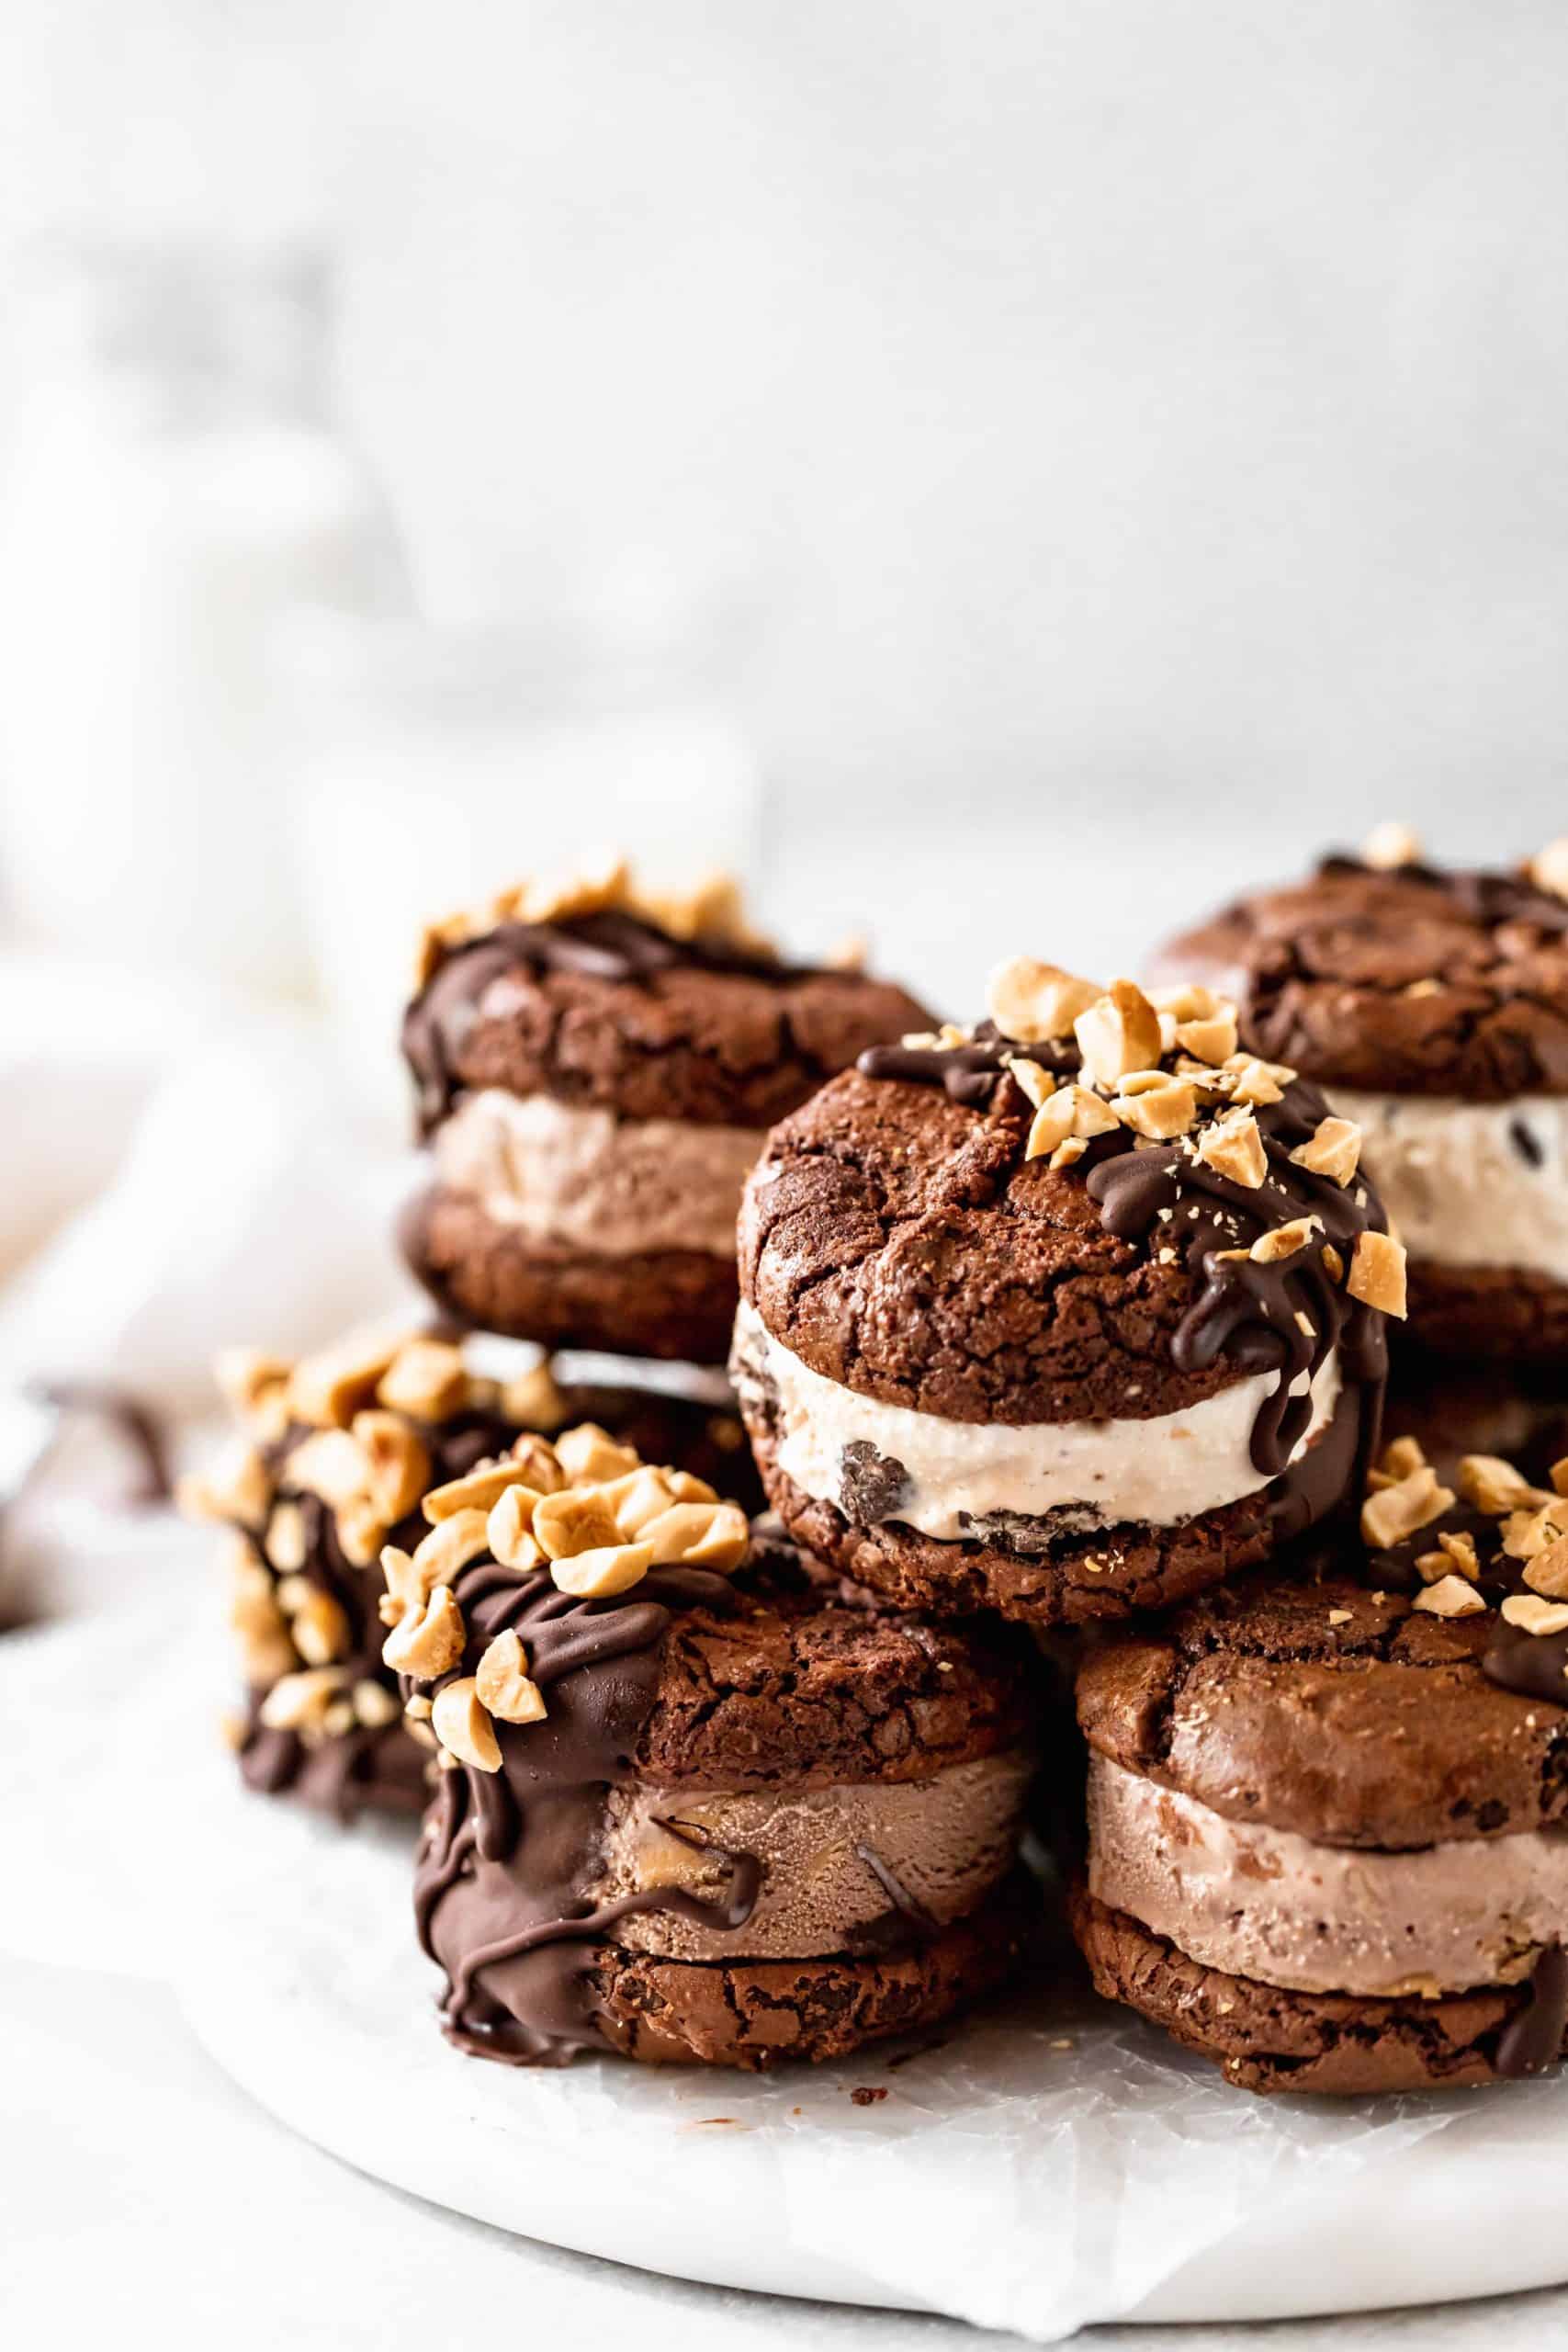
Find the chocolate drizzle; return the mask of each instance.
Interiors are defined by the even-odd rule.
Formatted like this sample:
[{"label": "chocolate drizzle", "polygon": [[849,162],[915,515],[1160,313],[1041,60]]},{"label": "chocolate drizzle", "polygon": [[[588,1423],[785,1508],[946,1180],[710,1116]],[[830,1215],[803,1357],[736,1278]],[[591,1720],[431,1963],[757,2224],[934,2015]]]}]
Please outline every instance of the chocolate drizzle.
[{"label": "chocolate drizzle", "polygon": [[[1335,1348],[1344,1378],[1381,1385],[1388,1368],[1385,1317],[1350,1296],[1324,1263],[1324,1247],[1331,1245],[1347,1263],[1359,1232],[1385,1227],[1380,1207],[1364,1183],[1347,1189],[1290,1159],[1291,1151],[1310,1137],[1324,1113],[1314,1091],[1295,1081],[1280,1101],[1254,1112],[1269,1165],[1263,1184],[1247,1188],[1195,1158],[1181,1143],[1138,1143],[1125,1131],[1106,1139],[1110,1148],[1089,1170],[1087,1186],[1107,1229],[1125,1240],[1149,1242],[1162,1227],[1196,1285],[1196,1296],[1172,1340],[1173,1360],[1183,1373],[1206,1372],[1222,1354],[1245,1374],[1278,1373],[1277,1384],[1259,1408],[1250,1442],[1253,1465],[1269,1479],[1280,1476],[1309,1427],[1313,1407],[1308,1386]],[[1306,1216],[1318,1221],[1312,1238],[1292,1255],[1267,1262],[1243,1255],[1261,1235]]]},{"label": "chocolate drizzle", "polygon": [[448,1114],[460,1089],[454,1069],[493,984],[521,968],[536,979],[547,974],[567,974],[606,982],[647,987],[673,968],[687,968],[786,986],[806,977],[816,967],[795,966],[717,936],[681,940],[645,918],[622,910],[609,910],[536,923],[508,922],[448,951],[404,1015],[401,1047],[416,1083],[419,1135],[425,1139]]},{"label": "chocolate drizzle", "polygon": [[548,1699],[547,1718],[524,1727],[497,1724],[502,1769],[491,1774],[461,1765],[445,1771],[428,1817],[416,1876],[415,1914],[422,1946],[447,1973],[442,2017],[448,2035],[465,2047],[516,2064],[561,2064],[600,2039],[587,1963],[592,1945],[619,1919],[639,1911],[666,1910],[711,1928],[736,1929],[750,1917],[761,1884],[761,1867],[750,1854],[729,1855],[729,1886],[713,1901],[679,1887],[652,1888],[604,1903],[593,1898],[608,1791],[632,1779],[637,1747],[659,1690],[660,1648],[673,1612],[684,1607],[728,1612],[735,1599],[728,1578],[694,1567],[654,1569],[625,1598],[585,1601],[559,1590],[544,1569],[520,1576],[485,1556],[462,1572],[454,1591],[470,1637],[457,1673],[469,1672],[496,1634],[514,1629],[525,1645],[531,1676]]},{"label": "chocolate drizzle", "polygon": [[862,1053],[855,1065],[861,1074],[872,1078],[942,1086],[953,1100],[971,1108],[983,1108],[990,1102],[1011,1058],[1034,1061],[1056,1077],[1077,1076],[1077,1057],[1064,1043],[1018,1044],[1003,1036],[993,1021],[986,1021],[976,1029],[970,1041],[959,1045],[926,1046],[904,1043],[874,1046]]},{"label": "chocolate drizzle", "polygon": [[[1412,1593],[1423,1584],[1416,1558],[1438,1548],[1439,1534],[1469,1535],[1474,1545],[1480,1570],[1476,1587],[1492,1610],[1511,1596],[1528,1596],[1533,1590],[1523,1577],[1528,1562],[1512,1558],[1503,1550],[1498,1519],[1458,1501],[1448,1512],[1427,1522],[1396,1546],[1367,1552],[1362,1563],[1361,1578],[1369,1587]],[[1491,1681],[1521,1697],[1568,1709],[1568,1633],[1536,1635],[1495,1615],[1486,1625],[1487,1644],[1480,1663]],[[1478,1618],[1457,1621],[1478,1625]]]},{"label": "chocolate drizzle", "polygon": [[941,1934],[940,1925],[921,1904],[911,1894],[882,1856],[870,1845],[862,1841],[854,1849],[857,1858],[866,1866],[888,1899],[890,1909],[880,1918],[867,1922],[858,1932],[856,1945],[865,1951],[881,1951],[930,1943]]},{"label": "chocolate drizzle", "polygon": [[1568,1953],[1559,1942],[1541,1949],[1533,1970],[1529,1997],[1525,2007],[1511,2018],[1499,2038],[1495,2059],[1496,2073],[1506,2079],[1521,2079],[1545,2072],[1560,2059],[1568,2032]]},{"label": "chocolate drizzle", "polygon": [[[1279,1377],[1258,1412],[1251,1438],[1251,1462],[1269,1479],[1281,1478],[1313,1419],[1310,1384],[1336,1348],[1343,1379],[1367,1390],[1360,1450],[1363,1462],[1375,1443],[1387,1363],[1386,1318],[1347,1292],[1342,1279],[1361,1232],[1387,1230],[1382,1206],[1364,1177],[1348,1188],[1292,1160],[1290,1153],[1311,1136],[1329,1108],[1316,1088],[1297,1078],[1283,1086],[1280,1102],[1253,1108],[1268,1161],[1265,1182],[1253,1189],[1195,1158],[1190,1138],[1154,1142],[1125,1127],[1092,1137],[1077,1167],[1107,1229],[1122,1239],[1177,1253],[1196,1292],[1172,1341],[1172,1358],[1182,1373],[1202,1373],[1223,1356],[1242,1374],[1275,1373]],[[943,1087],[953,1100],[981,1111],[994,1104],[1010,1058],[1032,1058],[1057,1077],[1077,1077],[1079,1058],[1070,1043],[1017,1046],[987,1022],[963,1046],[873,1047],[856,1064],[863,1076]],[[1282,1533],[1297,1532],[1337,1498],[1300,1465],[1291,1491],[1279,1497]],[[1305,1216],[1317,1220],[1310,1240],[1290,1256],[1264,1262],[1246,1254],[1261,1236]],[[1340,1280],[1324,1263],[1325,1246],[1340,1257]]]}]

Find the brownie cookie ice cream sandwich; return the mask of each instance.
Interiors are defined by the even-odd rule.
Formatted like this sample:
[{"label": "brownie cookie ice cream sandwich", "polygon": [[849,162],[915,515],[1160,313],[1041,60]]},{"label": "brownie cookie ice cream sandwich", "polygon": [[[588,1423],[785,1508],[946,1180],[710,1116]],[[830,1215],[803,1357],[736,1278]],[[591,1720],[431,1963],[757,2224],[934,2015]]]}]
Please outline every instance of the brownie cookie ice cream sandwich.
[{"label": "brownie cookie ice cream sandwich", "polygon": [[802,1544],[908,1607],[965,1611],[986,1606],[1043,1624],[1166,1605],[1261,1558],[1345,1498],[1379,1423],[1388,1316],[1403,1312],[1403,1260],[1359,1162],[1358,1136],[1293,1069],[1238,1051],[1234,1010],[1203,989],[1149,999],[1127,980],[1109,990],[1022,958],[994,976],[988,1021],[874,1049],[775,1129],[749,1182],[741,1224],[742,1294],[731,1368],[770,1501]]},{"label": "brownie cookie ice cream sandwich", "polygon": [[715,882],[680,901],[638,893],[619,868],[602,881],[555,891],[530,886],[428,933],[403,1033],[433,1182],[405,1217],[404,1247],[412,1269],[447,1312],[465,1323],[554,1346],[577,1346],[706,1363],[724,1360],[736,1303],[735,1223],[743,1180],[771,1125],[863,1049],[926,1018],[902,990],[852,970],[790,966],[743,925],[733,885]]},{"label": "brownie cookie ice cream sandwich", "polygon": [[1080,1672],[1077,1708],[1089,1745],[1088,1873],[1074,1900],[1075,1928],[1100,1991],[1139,2010],[1247,2088],[1346,2094],[1472,2085],[1542,2072],[1568,2050],[1568,1462],[1543,1490],[1496,1457],[1469,1457],[1449,1488],[1404,1438],[1390,1449],[1362,1512],[1360,1539],[1309,1541],[1308,1556],[1197,1600],[1153,1630],[1114,1636]]},{"label": "brownie cookie ice cream sandwich", "polygon": [[413,1550],[387,1552],[388,1661],[401,1672],[412,1728],[434,1746],[438,1768],[417,1867],[418,1935],[445,1974],[442,2023],[460,2049],[507,2063],[559,2064],[582,2050],[752,2068],[840,2056],[873,2040],[931,2023],[998,1982],[1014,1961],[1035,1897],[1015,1866],[1031,1767],[1032,1660],[995,1624],[931,1629],[853,1593],[688,1476],[646,1464],[589,1427],[478,1469],[426,1501],[431,1529]]},{"label": "brownie cookie ice cream sandwich", "polygon": [[1235,996],[1246,1045],[1299,1068],[1362,1133],[1367,1160],[1410,1258],[1410,1338],[1442,1351],[1568,1363],[1568,841],[1556,843],[1518,872],[1442,871],[1420,861],[1415,840],[1399,828],[1382,828],[1359,857],[1331,856],[1308,881],[1243,899],[1161,951],[1157,973],[1205,981]]},{"label": "brownie cookie ice cream sandwich", "polygon": [[402,1332],[353,1336],[333,1348],[292,1362],[237,1349],[220,1358],[219,1380],[243,1435],[215,1475],[184,1479],[179,1498],[188,1514],[225,1523],[231,1549],[231,1613],[247,1698],[233,1728],[243,1778],[256,1791],[290,1793],[348,1820],[365,1806],[415,1813],[424,1804],[428,1750],[406,1730],[395,1673],[382,1663],[382,1547],[417,1541],[425,1532],[422,1498],[510,1445],[523,1430],[551,1432],[585,1415],[699,1473],[729,1467],[739,1430],[732,1417],[683,1398],[629,1389],[559,1387],[546,1365],[502,1381],[476,1370],[470,1350],[438,1336]]}]

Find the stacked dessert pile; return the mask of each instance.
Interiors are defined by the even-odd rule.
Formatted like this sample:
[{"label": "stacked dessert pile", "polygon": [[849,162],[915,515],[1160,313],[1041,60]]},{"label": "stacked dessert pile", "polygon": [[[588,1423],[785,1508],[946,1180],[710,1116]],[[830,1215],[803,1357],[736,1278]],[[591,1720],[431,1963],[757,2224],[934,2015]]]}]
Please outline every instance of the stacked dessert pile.
[{"label": "stacked dessert pile", "polygon": [[[584,2048],[751,2066],[831,2055],[941,2018],[1017,1964],[1041,1899],[1017,1859],[1042,1758],[1068,1811],[1088,1758],[1073,1921],[1095,1980],[1258,2089],[1355,2090],[1478,2081],[1550,2064],[1568,2040],[1568,1462],[1550,1469],[1553,1404],[1497,1370],[1483,1403],[1523,1414],[1530,1453],[1516,1467],[1474,1440],[1469,1392],[1430,1365],[1444,1345],[1553,1359],[1552,1219],[1568,1197],[1557,1106],[1568,1091],[1568,904],[1555,852],[1518,880],[1333,860],[1313,885],[1235,910],[1167,956],[1165,985],[1099,984],[1024,958],[999,967],[977,1026],[934,1028],[902,992],[855,974],[788,967],[745,932],[729,893],[656,905],[617,875],[585,890],[519,893],[430,935],[404,1035],[433,1167],[404,1241],[446,1326],[322,1366],[240,1366],[231,1380],[257,1446],[215,1507],[233,1526],[252,1704],[242,1754],[256,1784],[428,1793],[415,1879],[420,1939],[445,1974],[444,2025],[460,2048],[512,2063],[555,2063]],[[1382,1430],[1406,1274],[1359,1111],[1386,1148],[1417,1095],[1421,1149],[1387,1155],[1421,1245],[1413,1293],[1424,1356],[1393,1355],[1442,1451]],[[468,1363],[453,1326],[616,1353],[629,1386],[590,1401],[563,1394],[547,1369],[500,1388]],[[635,1358],[712,1363],[733,1327],[732,1374],[754,1463],[705,1406],[639,1396]],[[1485,1246],[1441,1204],[1447,1155],[1497,1213]],[[1080,1737],[1053,1711],[1044,1654],[1077,1676]],[[773,1516],[747,1516],[757,1474]]]}]

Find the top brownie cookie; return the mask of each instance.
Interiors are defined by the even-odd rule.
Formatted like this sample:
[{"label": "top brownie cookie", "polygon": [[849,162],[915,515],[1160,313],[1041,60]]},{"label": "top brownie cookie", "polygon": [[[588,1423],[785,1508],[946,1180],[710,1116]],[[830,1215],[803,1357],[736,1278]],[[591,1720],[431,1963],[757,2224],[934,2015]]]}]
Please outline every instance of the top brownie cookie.
[{"label": "top brownie cookie", "polygon": [[679,901],[640,893],[622,867],[600,881],[558,891],[525,888],[428,933],[402,1038],[436,1181],[405,1228],[412,1266],[448,1311],[469,1322],[544,1342],[710,1361],[723,1355],[735,1304],[734,1225],[741,1182],[767,1127],[871,1044],[927,1018],[903,990],[855,970],[789,965],[745,927],[732,885],[713,884]]},{"label": "top brownie cookie", "polygon": [[1243,1035],[1255,1051],[1289,1062],[1325,1087],[1457,1096],[1494,1102],[1529,1091],[1568,1095],[1568,844],[1558,844],[1517,873],[1440,870],[1418,860],[1413,841],[1375,835],[1361,857],[1332,855],[1303,883],[1254,893],[1168,943],[1155,961],[1158,978],[1203,980],[1236,1001]]},{"label": "top brownie cookie", "polygon": [[929,1606],[1000,1605],[1021,1616],[1087,1615],[1168,1600],[1262,1555],[1282,1528],[1303,1526],[1339,1500],[1382,1398],[1385,1316],[1403,1311],[1403,1258],[1358,1163],[1358,1136],[1294,1071],[1239,1051],[1234,1009],[1201,988],[1151,1001],[1125,980],[1109,991],[1023,959],[994,979],[987,1023],[874,1049],[776,1129],[749,1183],[741,1225],[742,1304],[734,1366],[769,1496],[801,1537],[852,1575]]},{"label": "top brownie cookie", "polygon": [[1303,885],[1256,894],[1168,945],[1156,962],[1162,975],[1187,974],[1235,991],[1245,1041],[1258,1053],[1282,1056],[1325,1087],[1333,1107],[1358,1125],[1390,1214],[1409,1251],[1411,1336],[1443,1355],[1499,1356],[1559,1366],[1568,1360],[1568,842],[1555,844],[1517,873],[1443,872],[1419,861],[1413,836],[1385,827],[1357,859],[1333,856]]}]

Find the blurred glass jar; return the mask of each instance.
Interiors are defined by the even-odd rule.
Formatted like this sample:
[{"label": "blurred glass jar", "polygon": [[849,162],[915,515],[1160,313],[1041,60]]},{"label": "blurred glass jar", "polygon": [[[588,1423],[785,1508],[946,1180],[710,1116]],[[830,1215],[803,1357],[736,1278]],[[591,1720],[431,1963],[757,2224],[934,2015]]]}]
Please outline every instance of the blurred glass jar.
[{"label": "blurred glass jar", "polygon": [[271,682],[276,623],[304,602],[364,612],[400,609],[406,596],[390,516],[331,424],[325,392],[328,310],[324,272],[310,255],[254,259],[216,251],[159,248],[34,255],[25,274],[0,462],[0,882],[21,933],[70,950],[277,990],[302,988],[310,978],[294,876]]},{"label": "blurred glass jar", "polygon": [[632,560],[584,599],[561,587],[508,626],[358,625],[333,615],[303,616],[287,633],[287,698],[295,714],[297,840],[315,960],[362,1102],[406,1125],[407,1089],[397,1046],[420,930],[428,920],[486,900],[526,875],[559,876],[625,854],[655,887],[679,886],[716,866],[754,883],[763,797],[758,760],[725,690],[745,617],[687,604],[661,566]]}]

